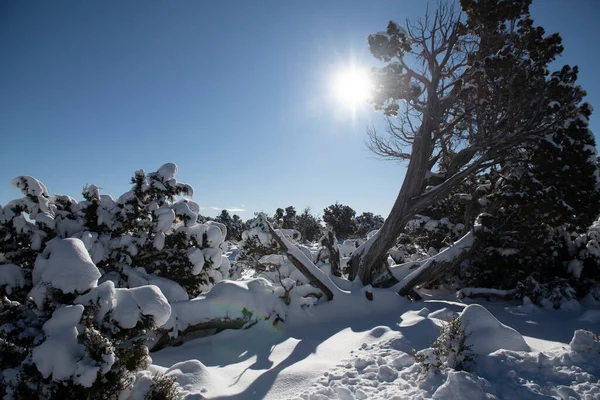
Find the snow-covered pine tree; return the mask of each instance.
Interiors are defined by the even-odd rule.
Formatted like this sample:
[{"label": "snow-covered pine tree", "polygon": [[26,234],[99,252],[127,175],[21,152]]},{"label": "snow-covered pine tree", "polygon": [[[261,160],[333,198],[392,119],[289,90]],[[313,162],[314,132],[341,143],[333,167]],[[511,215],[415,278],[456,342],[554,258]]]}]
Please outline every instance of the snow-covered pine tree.
[{"label": "snow-covered pine tree", "polygon": [[109,274],[107,278],[116,281],[118,285],[132,285],[132,279],[143,284],[148,282],[159,283],[152,276],[169,279],[184,288],[188,295],[193,296],[207,290],[216,282],[228,276],[229,264],[220,247],[225,239],[227,231],[224,225],[216,222],[198,223],[199,205],[190,199],[181,197],[193,195],[193,187],[176,180],[177,166],[169,162],[153,173],[146,173],[142,170],[137,171],[131,181],[133,187],[115,201],[109,196],[99,194],[96,185],[88,186],[84,191],[85,201],[80,203],[80,216],[91,236],[90,252],[98,257],[94,260]]}]

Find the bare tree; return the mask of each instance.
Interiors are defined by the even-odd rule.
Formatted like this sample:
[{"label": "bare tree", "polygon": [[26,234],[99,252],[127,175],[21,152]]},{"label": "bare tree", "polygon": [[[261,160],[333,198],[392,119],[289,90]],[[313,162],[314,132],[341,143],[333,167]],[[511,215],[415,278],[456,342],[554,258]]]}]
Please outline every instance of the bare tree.
[{"label": "bare tree", "polygon": [[366,285],[370,284],[373,276],[385,266],[386,255],[411,217],[447,195],[468,176],[509,160],[518,154],[524,143],[540,139],[575,114],[573,89],[563,73],[549,74],[547,65],[562,52],[561,39],[557,34],[545,36],[543,29],[534,26],[529,14],[530,0],[461,0],[462,12],[442,3],[434,12],[427,12],[423,19],[406,24],[406,30],[391,21],[386,31],[369,36],[370,51],[387,65],[373,70],[376,87],[373,101],[376,109],[383,111],[387,121],[387,135],[382,135],[372,129],[368,132],[370,149],[380,157],[408,162],[407,173],[391,212],[379,232],[354,252],[350,261],[350,279],[357,277]]}]

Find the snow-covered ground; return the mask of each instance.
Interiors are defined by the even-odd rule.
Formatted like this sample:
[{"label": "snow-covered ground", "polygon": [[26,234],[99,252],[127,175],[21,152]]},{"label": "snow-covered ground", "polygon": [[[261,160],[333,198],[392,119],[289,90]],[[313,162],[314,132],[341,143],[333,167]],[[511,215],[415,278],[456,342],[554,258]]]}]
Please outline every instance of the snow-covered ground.
[{"label": "snow-covered ground", "polygon": [[391,292],[375,290],[375,300],[369,303],[360,292],[339,296],[331,302],[318,305],[305,315],[295,315],[286,322],[275,325],[263,321],[246,330],[225,331],[213,336],[192,340],[179,347],[171,347],[152,354],[154,368],[177,378],[189,399],[429,399],[538,399],[549,398],[572,399],[600,399],[600,360],[598,347],[589,351],[588,335],[583,334],[569,346],[575,331],[582,328],[600,331],[600,305],[590,302],[575,310],[551,310],[529,305],[501,302],[481,302],[485,309],[472,304],[461,317],[471,335],[467,342],[477,354],[473,365],[466,372],[447,369],[429,373],[424,372],[411,356],[416,351],[429,347],[438,336],[440,327],[444,322],[463,312],[467,304],[434,296],[418,302],[410,303]]}]

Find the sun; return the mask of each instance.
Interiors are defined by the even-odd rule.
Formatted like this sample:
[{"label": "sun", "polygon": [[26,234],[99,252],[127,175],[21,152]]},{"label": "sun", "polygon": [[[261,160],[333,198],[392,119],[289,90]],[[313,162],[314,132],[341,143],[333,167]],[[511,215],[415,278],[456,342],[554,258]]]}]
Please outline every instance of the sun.
[{"label": "sun", "polygon": [[355,67],[348,67],[335,74],[333,81],[333,93],[337,101],[346,106],[353,108],[367,103],[371,95],[372,87],[372,83],[367,70]]}]

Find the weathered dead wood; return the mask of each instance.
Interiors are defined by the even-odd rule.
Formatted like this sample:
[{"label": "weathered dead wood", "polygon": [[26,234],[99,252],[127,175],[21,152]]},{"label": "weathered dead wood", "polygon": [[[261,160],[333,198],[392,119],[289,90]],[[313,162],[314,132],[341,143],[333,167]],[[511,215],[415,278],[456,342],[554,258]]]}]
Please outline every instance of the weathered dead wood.
[{"label": "weathered dead wood", "polygon": [[505,301],[512,300],[516,294],[516,290],[504,290],[481,288],[463,288],[457,292],[457,297],[461,298],[469,298],[474,299],[479,298],[483,298],[489,301],[494,300],[500,300]]},{"label": "weathered dead wood", "polygon": [[[328,300],[332,300],[334,295],[332,290],[325,283],[312,273],[311,266],[304,264],[296,255],[303,255],[300,250],[291,244],[276,232],[269,222],[265,220],[268,229],[273,238],[286,253],[287,256],[290,261],[310,282],[324,293]],[[314,269],[318,268],[313,265]]]},{"label": "weathered dead wood", "polygon": [[397,267],[399,269],[409,268],[413,272],[408,273],[393,289],[403,296],[407,296],[411,294],[416,287],[426,285],[439,279],[458,265],[472,254],[476,246],[475,238],[473,231],[470,231],[450,247],[434,256],[427,259],[415,262],[403,264]]},{"label": "weathered dead wood", "polygon": [[329,256],[329,263],[331,267],[331,272],[334,276],[341,277],[340,255],[337,240],[334,231],[331,229],[329,229],[326,234],[321,240],[321,244],[327,249]]}]

